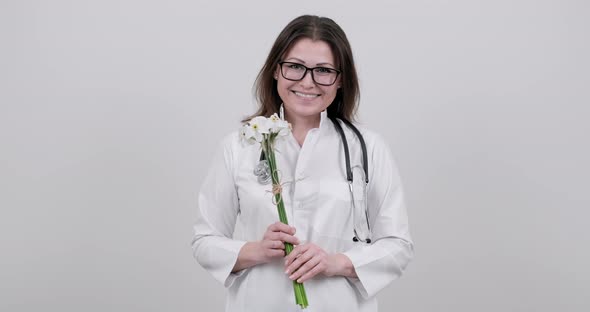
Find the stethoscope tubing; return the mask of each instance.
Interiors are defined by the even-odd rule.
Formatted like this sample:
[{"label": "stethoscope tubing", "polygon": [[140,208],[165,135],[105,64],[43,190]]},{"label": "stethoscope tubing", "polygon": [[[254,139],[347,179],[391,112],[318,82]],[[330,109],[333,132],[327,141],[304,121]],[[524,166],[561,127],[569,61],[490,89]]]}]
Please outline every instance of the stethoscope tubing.
[{"label": "stethoscope tubing", "polygon": [[[365,190],[369,183],[367,151],[366,144],[362,135],[358,129],[349,121],[343,118],[339,119],[334,116],[330,117],[334,125],[342,140],[345,157],[347,177],[353,210],[356,211],[356,204],[354,200],[353,180],[353,176],[348,143],[343,129],[338,120],[341,120],[347,127],[353,131],[359,140],[361,146],[363,169],[365,176]],[[356,242],[361,241],[370,244],[372,239],[368,237],[365,239],[360,238],[355,227],[353,229],[354,236],[352,240]],[[364,214],[370,236],[370,226],[368,212],[365,208]]]}]

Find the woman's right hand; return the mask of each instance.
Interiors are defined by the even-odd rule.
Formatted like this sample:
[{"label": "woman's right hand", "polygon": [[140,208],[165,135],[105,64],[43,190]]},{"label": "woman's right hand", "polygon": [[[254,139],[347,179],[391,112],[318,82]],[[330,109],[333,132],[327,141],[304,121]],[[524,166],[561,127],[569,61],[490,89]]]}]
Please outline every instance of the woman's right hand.
[{"label": "woman's right hand", "polygon": [[262,240],[254,242],[248,242],[241,248],[236,262],[231,272],[236,272],[256,265],[271,262],[273,259],[285,257],[285,250],[284,243],[287,242],[297,246],[300,242],[294,235],[296,231],[295,228],[280,222],[276,222],[268,226],[263,236]]},{"label": "woman's right hand", "polygon": [[263,238],[260,242],[263,257],[262,262],[265,263],[272,261],[274,258],[285,257],[285,242],[295,245],[299,245],[299,240],[294,235],[296,231],[294,227],[288,225],[281,222],[275,222],[267,227],[267,229],[263,236]]}]

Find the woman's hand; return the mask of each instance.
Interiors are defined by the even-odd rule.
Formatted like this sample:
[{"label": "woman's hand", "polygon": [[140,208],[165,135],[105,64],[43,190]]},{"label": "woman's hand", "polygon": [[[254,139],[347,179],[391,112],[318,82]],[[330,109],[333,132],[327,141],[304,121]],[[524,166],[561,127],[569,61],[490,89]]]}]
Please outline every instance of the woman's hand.
[{"label": "woman's hand", "polygon": [[267,229],[261,241],[251,242],[246,243],[240,250],[236,262],[231,272],[236,272],[256,265],[270,262],[274,259],[284,257],[285,255],[285,251],[284,242],[288,242],[294,245],[299,244],[299,240],[294,236],[295,232],[295,228],[280,222],[276,222],[267,227]]},{"label": "woman's hand", "polygon": [[284,243],[286,242],[295,245],[299,244],[299,240],[294,235],[296,231],[295,228],[281,222],[276,222],[267,227],[267,229],[263,236],[261,242],[260,240],[262,260],[263,263],[269,262],[275,258],[281,257],[285,257],[285,248]]},{"label": "woman's hand", "polygon": [[297,246],[285,259],[285,272],[291,280],[297,280],[297,282],[302,283],[310,279],[319,274],[327,276],[332,276],[339,275],[353,277],[357,276],[351,261],[348,257],[343,254],[328,254],[320,247],[312,243],[308,243]]}]

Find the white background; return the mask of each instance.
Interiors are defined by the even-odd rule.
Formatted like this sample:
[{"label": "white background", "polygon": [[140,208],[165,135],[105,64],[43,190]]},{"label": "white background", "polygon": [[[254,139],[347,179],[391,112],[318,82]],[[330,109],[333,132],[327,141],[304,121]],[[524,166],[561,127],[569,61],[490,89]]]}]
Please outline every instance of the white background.
[{"label": "white background", "polygon": [[353,1],[271,1],[199,2],[187,0],[156,1],[134,0],[82,1],[0,0],[0,311],[222,311],[225,290],[194,261],[190,246],[198,189],[219,138],[238,127],[240,118],[255,111],[251,90],[256,75],[279,31],[293,18],[306,12],[331,17],[345,29],[354,50],[361,81],[360,122],[384,135],[395,153],[405,186],[416,255],[405,276],[380,293],[381,311],[590,311],[589,159],[590,74],[590,4],[586,1]]}]

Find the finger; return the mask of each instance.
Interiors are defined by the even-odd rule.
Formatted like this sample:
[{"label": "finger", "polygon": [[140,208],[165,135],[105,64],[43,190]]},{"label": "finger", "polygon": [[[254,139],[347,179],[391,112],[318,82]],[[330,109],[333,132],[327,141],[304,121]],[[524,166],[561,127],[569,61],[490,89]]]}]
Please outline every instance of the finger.
[{"label": "finger", "polygon": [[280,249],[284,250],[285,248],[284,244],[282,241],[278,240],[264,240],[263,243],[264,247],[270,249]]},{"label": "finger", "polygon": [[273,240],[272,245],[274,249],[279,249],[284,250],[285,248],[285,246],[283,242],[281,241],[274,241]]},{"label": "finger", "polygon": [[308,280],[321,273],[325,270],[325,265],[320,261],[318,264],[302,276],[299,278],[297,280],[298,283],[303,283]]},{"label": "finger", "polygon": [[276,232],[282,232],[292,235],[296,234],[295,233],[295,228],[281,222],[276,222],[272,224],[267,228],[269,231]]},{"label": "finger", "polygon": [[279,228],[281,223],[279,221],[278,223],[274,223],[268,226],[263,236],[263,238],[267,238],[276,239],[274,235],[275,235],[275,233],[281,232]]},{"label": "finger", "polygon": [[286,257],[285,260],[285,266],[289,265],[290,264],[301,254],[308,250],[308,249],[310,245],[308,244],[297,245]]},{"label": "finger", "polygon": [[268,234],[267,238],[271,240],[279,240],[283,242],[287,242],[295,245],[299,243],[299,239],[294,236],[281,232],[270,232],[272,233]]},{"label": "finger", "polygon": [[309,249],[314,245],[310,243],[306,243],[304,244],[295,246],[291,252],[291,253],[285,257],[285,267],[290,264],[303,254],[309,250]]},{"label": "finger", "polygon": [[302,265],[294,272],[288,277],[292,280],[297,280],[301,278],[303,276],[308,273],[320,263],[321,259],[321,257],[313,257]]},{"label": "finger", "polygon": [[294,245],[298,245],[300,242],[298,238],[292,235],[284,233],[279,233],[279,238],[281,241],[290,243]]},{"label": "finger", "polygon": [[267,249],[265,252],[266,256],[269,258],[274,258],[283,257],[284,255],[284,251],[280,249]]},{"label": "finger", "polygon": [[287,274],[300,270],[300,267],[307,263],[308,262],[314,257],[316,253],[313,252],[308,250],[307,252],[301,254],[297,257],[293,261],[290,265],[287,266],[286,271]]}]

